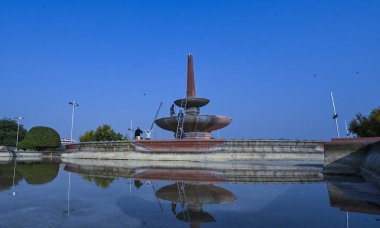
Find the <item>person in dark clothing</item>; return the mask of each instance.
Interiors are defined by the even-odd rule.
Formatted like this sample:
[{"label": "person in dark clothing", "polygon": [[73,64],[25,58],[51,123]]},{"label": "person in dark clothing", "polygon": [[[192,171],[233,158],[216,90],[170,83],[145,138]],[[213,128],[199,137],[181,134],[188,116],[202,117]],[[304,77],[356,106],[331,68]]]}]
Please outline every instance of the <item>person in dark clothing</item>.
[{"label": "person in dark clothing", "polygon": [[171,116],[175,116],[175,112],[174,107],[175,107],[173,103],[172,106],[170,108],[170,114]]},{"label": "person in dark clothing", "polygon": [[183,117],[184,114],[183,113],[181,109],[178,114],[178,117]]},{"label": "person in dark clothing", "polygon": [[139,128],[141,127],[137,127],[137,129],[135,131],[135,138],[136,140],[140,140],[141,138],[141,134],[144,132]]}]

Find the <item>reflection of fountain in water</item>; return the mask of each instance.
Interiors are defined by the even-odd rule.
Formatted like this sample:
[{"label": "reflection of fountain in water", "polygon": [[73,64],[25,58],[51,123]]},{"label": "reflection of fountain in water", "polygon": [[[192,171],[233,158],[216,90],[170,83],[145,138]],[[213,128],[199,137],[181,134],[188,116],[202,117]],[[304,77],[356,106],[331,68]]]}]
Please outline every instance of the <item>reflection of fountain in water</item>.
[{"label": "reflection of fountain in water", "polygon": [[[234,194],[223,188],[216,186],[212,184],[201,184],[194,182],[187,183],[185,182],[177,182],[174,184],[165,186],[161,188],[157,191],[155,195],[159,198],[172,202],[172,211],[176,218],[180,220],[188,222],[190,225],[190,227],[200,227],[200,223],[208,223],[216,221],[212,215],[207,212],[203,210],[203,204],[219,204],[225,202],[231,202],[237,199]],[[177,213],[176,209],[178,203],[181,207],[182,211]]]}]

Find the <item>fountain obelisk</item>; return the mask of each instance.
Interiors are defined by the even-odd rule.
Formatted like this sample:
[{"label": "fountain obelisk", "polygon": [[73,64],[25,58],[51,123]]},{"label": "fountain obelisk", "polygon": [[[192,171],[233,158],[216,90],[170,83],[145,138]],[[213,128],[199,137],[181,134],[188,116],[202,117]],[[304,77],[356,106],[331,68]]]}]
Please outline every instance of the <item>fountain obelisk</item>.
[{"label": "fountain obelisk", "polygon": [[193,63],[193,58],[191,54],[189,52],[188,57],[188,62],[187,79],[187,97],[196,97],[195,86],[194,72]]}]

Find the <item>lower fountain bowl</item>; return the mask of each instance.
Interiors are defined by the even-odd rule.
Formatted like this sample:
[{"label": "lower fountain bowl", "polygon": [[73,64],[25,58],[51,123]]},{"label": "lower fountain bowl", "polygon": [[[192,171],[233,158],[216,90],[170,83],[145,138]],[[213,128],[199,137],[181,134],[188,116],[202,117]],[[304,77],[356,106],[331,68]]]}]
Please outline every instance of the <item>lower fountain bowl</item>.
[{"label": "lower fountain bowl", "polygon": [[[225,127],[231,123],[232,119],[226,116],[212,115],[184,115],[184,123],[183,127],[184,131],[184,137],[186,138],[203,139],[207,139],[211,138],[211,132]],[[155,122],[159,127],[166,130],[171,131],[175,133],[177,129],[178,123],[178,119],[177,115],[172,117],[168,117],[157,119]]]}]

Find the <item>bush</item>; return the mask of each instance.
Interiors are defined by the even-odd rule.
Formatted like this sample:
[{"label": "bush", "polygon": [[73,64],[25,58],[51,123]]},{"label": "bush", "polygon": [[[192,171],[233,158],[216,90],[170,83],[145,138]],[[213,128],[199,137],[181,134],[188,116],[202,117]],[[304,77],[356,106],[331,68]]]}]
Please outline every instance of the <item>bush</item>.
[{"label": "bush", "polygon": [[24,139],[26,140],[24,140],[18,144],[18,148],[21,149],[25,150],[28,149],[35,149],[36,147],[32,141],[28,140]]},{"label": "bush", "polygon": [[32,149],[41,150],[51,148],[57,148],[61,145],[60,138],[59,134],[53,129],[48,127],[38,126],[30,129],[30,130],[26,135],[24,140],[20,143],[19,148],[22,149]]},{"label": "bush", "polygon": [[104,124],[105,125],[99,126],[94,132],[93,130],[85,132],[80,138],[80,142],[102,141],[119,141],[125,139],[121,133],[117,133],[112,129],[110,125]]}]

